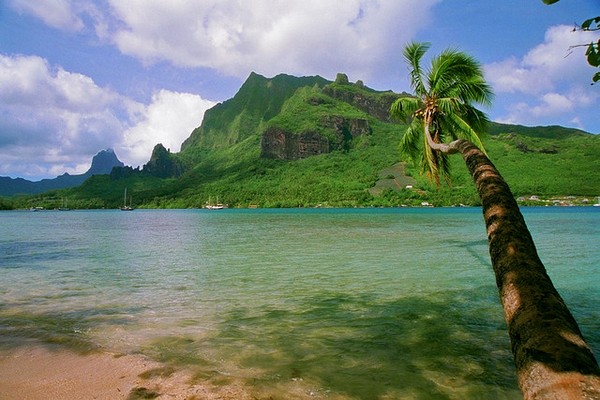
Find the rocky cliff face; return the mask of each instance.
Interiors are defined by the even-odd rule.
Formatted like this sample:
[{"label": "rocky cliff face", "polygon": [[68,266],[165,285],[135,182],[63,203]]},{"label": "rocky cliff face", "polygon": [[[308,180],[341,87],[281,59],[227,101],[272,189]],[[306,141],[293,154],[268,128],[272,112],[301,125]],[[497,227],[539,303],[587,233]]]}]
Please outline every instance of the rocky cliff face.
[{"label": "rocky cliff face", "polygon": [[[319,90],[319,94],[305,99],[306,103],[299,110],[315,107],[316,111],[307,115],[312,119],[311,124],[316,127],[305,131],[298,131],[292,132],[288,129],[278,127],[277,122],[263,132],[261,143],[261,157],[285,160],[293,160],[325,153],[336,150],[347,150],[351,148],[352,142],[357,137],[372,134],[372,128],[369,120],[377,119],[384,122],[390,122],[389,110],[393,102],[400,97],[409,95],[390,92],[379,92],[364,86],[361,80],[355,83],[349,82],[346,75],[339,73],[335,81],[325,86]],[[355,111],[351,111],[346,105],[340,107],[340,103],[345,103],[351,106]],[[364,114],[363,118],[354,116],[358,114]],[[288,121],[295,117],[287,117]]]},{"label": "rocky cliff face", "polygon": [[153,176],[161,178],[169,178],[178,177],[182,175],[184,171],[184,168],[181,162],[177,159],[161,144],[157,144],[154,148],[150,159],[148,163],[144,165],[143,172],[147,173]]},{"label": "rocky cliff face", "polygon": [[329,115],[322,117],[321,124],[327,128],[332,128],[342,137],[349,138],[348,135],[353,138],[363,135],[367,135],[373,133],[368,120],[363,118],[346,118],[341,116]]},{"label": "rocky cliff face", "polygon": [[113,150],[109,148],[110,149],[103,150],[98,153],[93,157],[90,169],[86,173],[86,175],[90,175],[109,174],[114,167],[123,167],[124,163],[119,160]]},{"label": "rocky cliff face", "polygon": [[329,140],[317,132],[306,132],[299,134],[289,132],[277,127],[271,127],[264,132],[261,139],[261,157],[282,160],[294,160],[330,152],[330,147]]},{"label": "rocky cliff face", "polygon": [[350,104],[382,121],[388,122],[390,121],[389,112],[391,104],[400,96],[391,92],[379,95],[377,100],[376,100],[364,93],[346,91],[333,87],[327,87],[322,91],[326,94],[332,97]]},{"label": "rocky cliff face", "polygon": [[335,83],[324,87],[323,93],[333,98],[347,103],[384,122],[390,122],[389,111],[393,102],[400,97],[410,95],[405,93],[399,94],[391,92],[376,92],[365,87],[361,80],[351,84],[345,74],[338,74]]},{"label": "rocky cliff face", "polygon": [[278,127],[270,127],[263,134],[261,140],[261,157],[282,160],[295,160],[326,153],[335,150],[343,149],[349,146],[350,141],[358,136],[371,134],[372,130],[367,119],[359,119],[361,118],[349,119],[341,116],[327,115],[321,119],[320,124],[323,128],[333,130],[334,134],[332,140],[321,133],[314,131],[310,131],[299,133],[290,132]]},{"label": "rocky cliff face", "polygon": [[226,148],[242,141],[251,136],[260,134],[259,128],[261,124],[279,114],[283,105],[299,88],[316,86],[322,87],[331,82],[319,76],[305,77],[296,77],[284,74],[278,75],[270,79],[252,72],[234,97],[213,107],[205,112],[201,126],[195,129],[189,138],[185,140],[181,147],[182,151],[194,147],[199,147],[205,149],[215,149]]}]

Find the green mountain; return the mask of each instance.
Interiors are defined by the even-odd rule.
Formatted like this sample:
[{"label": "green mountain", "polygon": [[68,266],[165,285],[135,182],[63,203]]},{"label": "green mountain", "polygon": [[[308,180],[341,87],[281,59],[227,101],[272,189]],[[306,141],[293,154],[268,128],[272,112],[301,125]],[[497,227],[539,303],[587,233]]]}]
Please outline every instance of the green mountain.
[{"label": "green mountain", "polygon": [[329,82],[319,76],[298,78],[282,74],[271,79],[267,79],[253,72],[234,97],[213,107],[205,113],[202,125],[194,130],[191,135],[182,145],[182,151],[195,147],[210,149],[222,149],[235,144],[255,134],[265,122],[279,114],[284,103],[288,99],[301,87],[312,86],[324,86]]},{"label": "green mountain", "polygon": [[[94,176],[77,188],[14,200],[15,206],[30,206],[67,196],[71,207],[94,208],[98,207],[115,208],[120,204],[125,186],[137,207],[165,207],[178,208],[201,207],[211,198],[234,207],[390,206],[417,205],[427,202],[435,205],[478,204],[478,198],[460,155],[453,157],[453,186],[435,188],[410,164],[401,159],[397,146],[405,126],[389,120],[389,107],[396,98],[409,95],[369,89],[361,82],[352,83],[341,73],[333,83],[320,77],[296,77],[285,75],[268,78],[252,73],[235,96],[207,111],[201,126],[195,129],[183,144],[181,152],[172,154],[157,145],[150,161],[143,169],[117,168],[109,175]],[[492,123],[483,139],[489,155],[511,186],[515,196],[548,198],[576,196],[563,201],[581,202],[585,196],[592,203],[600,192],[600,171],[596,167],[600,150],[600,136],[562,127],[528,127]]]}]

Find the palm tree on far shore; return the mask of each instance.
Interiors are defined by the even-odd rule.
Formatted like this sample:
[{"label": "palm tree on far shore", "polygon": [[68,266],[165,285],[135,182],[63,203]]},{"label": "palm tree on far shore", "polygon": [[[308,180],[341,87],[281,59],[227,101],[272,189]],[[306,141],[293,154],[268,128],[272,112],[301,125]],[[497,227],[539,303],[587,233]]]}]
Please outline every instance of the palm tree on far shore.
[{"label": "palm tree on far shore", "polygon": [[600,399],[600,368],[590,348],[586,343],[575,320],[547,274],[522,215],[509,187],[484,151],[478,133],[483,132],[487,119],[485,114],[475,108],[473,104],[487,105],[491,103],[492,91],[484,79],[481,66],[473,58],[459,51],[447,50],[432,59],[430,67],[424,71],[421,61],[430,45],[425,43],[411,43],[404,49],[404,57],[410,68],[410,81],[416,97],[399,99],[391,106],[390,115],[409,124],[400,142],[401,151],[419,163],[431,179],[439,183],[440,175],[449,180],[448,155],[458,152],[462,155],[472,176],[481,200],[488,238],[489,250],[510,339],[520,388],[525,399]]}]

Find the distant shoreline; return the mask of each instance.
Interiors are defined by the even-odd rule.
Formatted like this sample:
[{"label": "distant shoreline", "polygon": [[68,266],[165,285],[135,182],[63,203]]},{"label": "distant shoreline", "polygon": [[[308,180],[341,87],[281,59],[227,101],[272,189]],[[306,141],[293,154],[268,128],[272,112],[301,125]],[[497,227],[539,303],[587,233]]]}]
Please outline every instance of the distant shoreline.
[{"label": "distant shoreline", "polygon": [[[225,207],[221,212],[227,209],[234,210],[271,210],[324,209],[353,209],[370,210],[387,209],[391,210],[400,209],[441,209],[464,208],[481,208],[481,205],[465,205],[461,204],[455,205],[437,205],[424,202],[428,204],[414,205],[384,206],[362,206],[348,207],[326,206],[298,207],[262,207],[258,206],[240,207]],[[577,200],[573,201],[556,198],[544,200],[517,200],[519,207],[526,208],[580,208],[597,207],[599,203],[595,203],[589,200],[585,201]],[[57,211],[118,211],[120,208],[72,208],[67,210],[63,210],[58,208],[45,208],[40,206],[38,207],[6,209],[0,209],[0,211],[18,211],[22,212]],[[139,206],[135,209],[144,210],[195,210],[214,211],[208,210],[204,207],[176,208],[156,208]]]}]

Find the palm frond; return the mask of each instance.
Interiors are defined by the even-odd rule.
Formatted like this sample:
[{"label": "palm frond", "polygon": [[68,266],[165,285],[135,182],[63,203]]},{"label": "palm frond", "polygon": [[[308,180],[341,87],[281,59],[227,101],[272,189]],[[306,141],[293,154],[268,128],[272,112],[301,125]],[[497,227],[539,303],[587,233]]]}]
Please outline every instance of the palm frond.
[{"label": "palm frond", "polygon": [[415,118],[408,127],[402,136],[399,143],[399,151],[413,162],[417,162],[419,158],[419,154],[422,152],[421,139],[423,135],[423,129],[421,121]]},{"label": "palm frond", "polygon": [[417,96],[421,97],[427,91],[423,80],[423,74],[421,68],[421,60],[426,51],[430,48],[431,44],[426,42],[410,42],[404,49],[403,53],[405,60],[410,67],[410,76],[411,86]]},{"label": "palm frond", "polygon": [[469,141],[476,145],[479,149],[485,152],[485,149],[482,141],[481,140],[481,134],[473,128],[474,127],[458,115],[455,114],[448,118],[444,121],[448,128],[452,133],[452,140],[460,139],[464,139]]},{"label": "palm frond", "polygon": [[439,112],[439,118],[444,118],[445,116],[453,114],[459,111],[463,105],[462,101],[456,98],[452,97],[444,97],[442,98],[438,98],[436,102]]},{"label": "palm frond", "polygon": [[438,152],[434,152],[428,144],[425,135],[422,135],[423,140],[424,144],[423,145],[422,158],[421,163],[423,172],[427,175],[429,179],[439,185],[440,181],[440,177],[438,169],[438,158],[439,154]]},{"label": "palm frond", "polygon": [[439,119],[444,120],[450,116],[459,116],[464,122],[468,124],[473,131],[481,133],[485,132],[486,129],[489,122],[487,115],[483,112],[470,105],[453,98],[446,98],[442,99],[438,99]]},{"label": "palm frond", "polygon": [[418,109],[422,107],[422,103],[419,98],[411,97],[402,97],[395,100],[390,109],[390,115],[392,119],[406,123],[410,123],[413,117],[413,115]]},{"label": "palm frond", "polygon": [[478,71],[477,73],[471,76],[465,76],[461,81],[456,84],[461,100],[467,103],[475,103],[487,107],[491,106],[494,95],[491,86],[484,80],[482,71]]},{"label": "palm frond", "polygon": [[463,111],[459,114],[462,120],[475,132],[481,135],[486,132],[489,122],[490,122],[488,116],[483,112],[471,106],[465,105],[463,107]]},{"label": "palm frond", "polygon": [[456,98],[465,103],[472,103],[472,102],[486,106],[490,106],[493,95],[491,88],[485,81],[483,77],[483,70],[480,64],[473,58],[461,52],[453,50],[446,50],[437,57],[432,60],[432,65],[428,79],[429,84],[432,96],[439,98]]},{"label": "palm frond", "polygon": [[431,61],[431,66],[427,75],[427,80],[430,90],[429,95],[430,97],[439,98],[449,97],[448,89],[452,87],[457,78],[455,73],[452,72],[453,64],[452,64],[454,60],[450,57],[449,58],[448,50],[435,57]]},{"label": "palm frond", "polygon": [[450,163],[450,158],[447,154],[443,153],[439,153],[438,162],[438,170],[440,177],[443,177],[446,182],[446,183],[449,187],[451,183],[451,177],[450,170],[451,172]]},{"label": "palm frond", "polygon": [[444,177],[449,184],[450,178],[450,166],[448,154],[432,149],[428,143],[423,118],[427,117],[428,126],[435,142],[445,142],[458,139],[467,139],[484,151],[479,133],[483,132],[488,121],[487,116],[473,106],[473,104],[489,106],[493,98],[492,88],[485,82],[482,66],[472,57],[459,51],[451,49],[446,50],[431,60],[431,65],[424,76],[421,61],[423,56],[430,46],[428,43],[410,43],[404,50],[404,57],[410,68],[411,84],[417,99],[396,101],[389,112],[394,118],[410,120],[410,124],[400,142],[400,148],[403,153],[410,156],[413,161],[419,158],[422,169],[436,184],[440,184],[440,177]]}]

